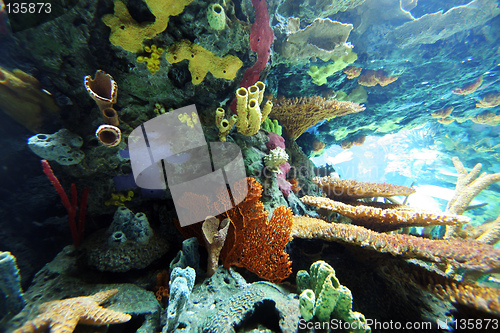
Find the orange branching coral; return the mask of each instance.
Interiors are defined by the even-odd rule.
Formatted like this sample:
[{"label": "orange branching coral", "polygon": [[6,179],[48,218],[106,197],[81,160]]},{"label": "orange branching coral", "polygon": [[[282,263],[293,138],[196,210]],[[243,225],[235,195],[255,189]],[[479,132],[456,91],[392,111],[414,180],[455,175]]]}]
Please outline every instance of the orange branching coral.
[{"label": "orange branching coral", "polygon": [[336,223],[328,223],[319,219],[300,216],[294,216],[291,235],[296,238],[313,239],[319,239],[352,244],[380,252],[408,258],[415,258],[428,261],[448,264],[455,268],[462,268],[470,270],[486,272],[500,269],[500,250],[490,245],[474,241],[467,241],[456,239],[434,240],[401,234],[391,234],[379,233],[359,226]]},{"label": "orange branching coral", "polygon": [[297,193],[302,189],[299,187],[299,183],[297,179],[295,178],[294,178],[289,181],[291,184],[292,185],[291,190],[295,193]]},{"label": "orange branching coral", "polygon": [[480,76],[472,83],[464,86],[460,88],[456,88],[452,90],[453,95],[454,94],[461,95],[466,95],[475,92],[481,85],[483,81],[483,76]]},{"label": "orange branching coral", "polygon": [[359,112],[365,110],[364,106],[359,104],[347,101],[327,100],[317,95],[312,97],[305,97],[288,99],[283,97],[274,100],[274,105],[270,116],[278,120],[285,130],[286,135],[292,139],[296,139],[306,130],[312,126],[323,120]]},{"label": "orange branching coral", "polygon": [[415,189],[409,187],[384,183],[380,183],[362,182],[354,180],[341,179],[327,176],[325,177],[315,177],[311,180],[322,189],[328,197],[340,200],[346,199],[350,200],[360,198],[376,197],[407,196],[415,192]]},{"label": "orange branching coral", "polygon": [[500,105],[500,93],[489,93],[482,97],[482,98],[477,104],[476,102],[476,107],[481,108],[488,108],[495,107],[499,105]]},{"label": "orange branching coral", "polygon": [[397,80],[399,78],[397,77],[387,77],[382,69],[381,69],[376,71],[374,70],[367,70],[364,74],[360,76],[358,80],[358,84],[365,86],[372,87],[370,86],[375,86],[380,83],[380,86],[385,86]]},{"label": "orange branching coral", "polygon": [[227,237],[225,248],[230,250],[221,252],[221,256],[226,268],[232,265],[246,268],[255,273],[260,277],[272,282],[278,283],[289,276],[292,272],[291,265],[288,254],[284,252],[284,248],[288,242],[292,240],[290,233],[293,217],[291,209],[280,206],[274,210],[272,218],[268,222],[268,213],[259,199],[262,193],[262,186],[254,178],[247,178],[249,193],[245,200],[236,207],[224,214],[230,219],[235,238],[230,239],[230,232]]},{"label": "orange branching coral", "polygon": [[157,274],[156,280],[155,293],[156,298],[160,303],[164,297],[168,297],[169,295],[169,283],[170,277],[168,272],[166,271],[162,271]]},{"label": "orange branching coral", "polygon": [[410,227],[415,226],[424,227],[434,225],[452,225],[463,224],[469,222],[469,218],[463,216],[433,212],[429,212],[403,205],[379,203],[374,203],[352,202],[348,204],[322,197],[304,196],[300,200],[307,204],[339,213],[351,219],[353,224],[362,226],[380,232],[393,231],[405,227]]},{"label": "orange branching coral", "polygon": [[361,74],[362,69],[361,67],[349,66],[344,69],[343,68],[343,73],[347,75],[345,76],[349,79],[353,79],[357,77]]},{"label": "orange branching coral", "polygon": [[482,112],[471,119],[474,123],[488,125],[492,126],[496,126],[499,123],[500,119],[500,115],[496,115],[496,114],[490,111],[484,111]]},{"label": "orange branching coral", "polygon": [[433,112],[432,111],[431,116],[434,118],[445,118],[449,116],[453,110],[454,108],[453,106],[449,106]]}]

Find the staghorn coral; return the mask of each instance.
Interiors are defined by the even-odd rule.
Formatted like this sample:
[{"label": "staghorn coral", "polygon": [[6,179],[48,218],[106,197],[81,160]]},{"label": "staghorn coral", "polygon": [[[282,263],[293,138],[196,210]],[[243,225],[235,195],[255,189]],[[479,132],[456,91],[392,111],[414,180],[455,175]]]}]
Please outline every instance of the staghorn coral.
[{"label": "staghorn coral", "polygon": [[480,101],[476,103],[476,107],[481,108],[486,108],[495,107],[499,105],[500,105],[500,93],[489,93],[482,97]]},{"label": "staghorn coral", "polygon": [[234,79],[238,71],[243,65],[242,61],[238,57],[231,55],[227,55],[223,57],[218,57],[201,46],[184,39],[169,47],[166,52],[166,59],[171,65],[188,59],[189,63],[188,68],[192,77],[192,82],[194,85],[201,84],[209,71],[214,77],[229,80]]},{"label": "staghorn coral", "polygon": [[473,271],[487,272],[500,270],[500,250],[490,245],[474,241],[467,241],[456,239],[434,240],[401,234],[391,234],[379,233],[359,226],[334,223],[328,223],[319,219],[300,216],[294,216],[291,234],[293,238],[318,239],[353,244],[383,253],[388,253],[406,258],[414,258],[433,262],[449,264],[454,268],[462,268]]},{"label": "staghorn coral", "polygon": [[481,85],[483,81],[483,76],[479,76],[474,82],[467,85],[463,86],[462,87],[453,89],[452,92],[453,94],[462,95],[467,95],[476,91]]},{"label": "staghorn coral", "polygon": [[310,127],[325,119],[343,116],[348,114],[360,112],[366,109],[364,106],[353,102],[332,100],[330,101],[318,96],[306,97],[288,99],[283,97],[280,97],[274,101],[274,105],[270,115],[272,117],[278,119],[284,128],[287,136],[293,139],[297,138],[306,130]]},{"label": "staghorn coral", "polygon": [[500,242],[500,214],[496,219],[495,221],[491,222],[486,231],[479,236],[476,240],[487,244],[494,245],[499,242]]},{"label": "staghorn coral", "polygon": [[401,205],[378,203],[364,203],[355,201],[348,204],[321,197],[304,196],[300,200],[307,204],[339,213],[350,218],[355,225],[360,225],[369,229],[381,232],[392,231],[405,227],[419,226],[423,227],[433,225],[452,225],[463,224],[469,222],[469,218],[457,215],[429,212],[418,210],[405,205]]},{"label": "staghorn coral", "polygon": [[128,322],[132,317],[128,314],[111,310],[98,306],[118,292],[118,289],[109,289],[111,290],[102,291],[90,296],[84,296],[54,301],[47,302],[40,305],[39,309],[42,313],[33,320],[27,322],[22,326],[14,331],[14,333],[45,332],[50,326],[50,331],[54,333],[69,333],[73,332],[79,323],[89,325],[107,325]]},{"label": "staghorn coral", "polygon": [[491,184],[500,181],[500,173],[492,174],[488,174],[484,173],[479,175],[482,166],[480,163],[476,164],[470,172],[467,171],[458,157],[453,157],[452,161],[459,175],[458,177],[454,196],[448,203],[446,211],[454,214],[461,215],[469,205],[475,196]]},{"label": "staghorn coral", "polygon": [[399,78],[397,77],[387,77],[383,69],[378,69],[380,70],[367,70],[364,74],[359,77],[358,82],[359,85],[370,87],[375,86],[378,84],[381,86],[385,86],[397,80]]},{"label": "staghorn coral", "polygon": [[324,177],[315,177],[311,180],[322,189],[328,197],[340,200],[375,197],[408,196],[415,193],[415,189],[409,187],[384,183],[361,182],[354,180],[341,179],[333,177],[326,176]]}]

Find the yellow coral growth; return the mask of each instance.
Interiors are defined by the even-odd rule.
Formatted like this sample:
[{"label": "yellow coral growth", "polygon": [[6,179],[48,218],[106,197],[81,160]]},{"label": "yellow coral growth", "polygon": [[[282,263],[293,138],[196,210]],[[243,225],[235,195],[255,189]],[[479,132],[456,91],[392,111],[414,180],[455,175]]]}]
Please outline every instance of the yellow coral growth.
[{"label": "yellow coral growth", "polygon": [[293,139],[297,138],[306,130],[320,121],[331,118],[343,116],[348,114],[355,113],[365,110],[364,106],[353,102],[333,100],[329,101],[317,96],[305,97],[288,99],[283,97],[276,99],[271,113],[271,117],[277,119],[283,127],[287,136]]},{"label": "yellow coral growth", "polygon": [[40,82],[36,79],[20,70],[15,69],[11,72],[0,67],[0,108],[11,118],[32,132],[36,133],[40,131],[44,118],[53,116],[57,114],[59,109],[51,96],[40,89]]},{"label": "yellow coral growth", "polygon": [[235,56],[231,55],[227,55],[223,57],[218,57],[209,51],[198,45],[187,40],[183,40],[169,47],[166,53],[166,58],[168,62],[172,64],[180,62],[184,60],[189,60],[189,67],[188,67],[192,77],[192,83],[196,85],[201,83],[209,71],[215,77],[230,80],[234,79],[238,71],[242,66],[243,64],[241,60]]},{"label": "yellow coral growth", "polygon": [[456,88],[452,90],[453,95],[454,94],[461,95],[466,95],[472,93],[477,90],[478,87],[482,84],[483,80],[483,76],[480,76],[472,83],[464,86],[460,88]]},{"label": "yellow coral growth", "polygon": [[131,201],[134,195],[134,191],[128,191],[126,195],[122,193],[113,193],[111,194],[111,198],[105,202],[105,205],[108,206],[112,205],[117,206],[124,206],[126,201]]},{"label": "yellow coral growth", "polygon": [[489,93],[482,97],[482,98],[477,104],[476,102],[476,107],[481,108],[486,108],[495,107],[499,105],[500,105],[500,93]]},{"label": "yellow coral growth", "polygon": [[194,111],[190,117],[187,113],[179,114],[178,118],[181,122],[182,123],[186,123],[187,126],[191,128],[194,128],[194,124],[197,124],[199,120],[198,117],[198,116]]},{"label": "yellow coral growth", "polygon": [[151,57],[139,56],[138,56],[136,60],[140,63],[145,62],[147,66],[147,67],[151,74],[155,74],[160,68],[160,57],[163,52],[163,48],[157,48],[154,44],[150,47],[148,46],[144,47],[145,52],[149,53]]},{"label": "yellow coral growth", "polygon": [[111,33],[109,39],[113,45],[119,46],[128,51],[136,53],[142,51],[142,42],[146,39],[150,39],[162,32],[167,28],[170,16],[175,16],[181,14],[186,6],[190,4],[193,0],[144,0],[151,12],[156,18],[154,22],[150,23],[139,23],[134,20],[130,14],[125,4],[121,0],[114,1],[114,14],[110,14],[103,16],[102,20],[107,26],[111,28]]}]

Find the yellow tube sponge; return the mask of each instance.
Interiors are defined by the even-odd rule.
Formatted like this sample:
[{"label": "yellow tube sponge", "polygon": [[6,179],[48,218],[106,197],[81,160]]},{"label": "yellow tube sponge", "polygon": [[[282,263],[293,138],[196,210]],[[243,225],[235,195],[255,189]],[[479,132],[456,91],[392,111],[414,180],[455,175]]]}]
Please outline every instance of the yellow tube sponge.
[{"label": "yellow tube sponge", "polygon": [[220,108],[219,107],[216,111],[216,125],[219,130],[219,138],[221,142],[226,142],[227,140],[227,135],[237,121],[238,117],[238,116],[234,115],[230,118],[228,119],[230,120],[225,119],[225,113],[224,109]]},{"label": "yellow tube sponge", "polygon": [[263,100],[263,96],[265,89],[265,84],[259,80],[256,84],[247,89],[242,87],[237,90],[236,99],[237,104],[236,107],[238,116],[236,125],[238,129],[238,132],[244,135],[249,136],[256,134],[259,130],[261,125],[265,120],[271,111],[273,104],[271,101],[266,101],[262,107],[259,106]]},{"label": "yellow tube sponge", "polygon": [[156,18],[154,22],[150,23],[139,23],[132,18],[125,4],[121,0],[114,1],[114,14],[108,14],[103,16],[102,21],[111,29],[111,33],[109,39],[112,44],[121,47],[127,51],[136,53],[142,51],[142,44],[143,40],[152,38],[163,31],[167,28],[170,16],[176,16],[180,14],[184,11],[185,6],[189,5],[194,0],[144,0],[151,12]]},{"label": "yellow tube sponge", "polygon": [[218,57],[201,46],[187,40],[183,40],[171,46],[166,52],[166,58],[168,62],[172,64],[180,62],[184,60],[189,60],[189,67],[188,67],[192,77],[192,83],[196,85],[201,83],[210,71],[214,77],[230,80],[234,79],[238,71],[242,66],[243,64],[241,60],[235,56],[231,55],[227,55],[223,57]]}]

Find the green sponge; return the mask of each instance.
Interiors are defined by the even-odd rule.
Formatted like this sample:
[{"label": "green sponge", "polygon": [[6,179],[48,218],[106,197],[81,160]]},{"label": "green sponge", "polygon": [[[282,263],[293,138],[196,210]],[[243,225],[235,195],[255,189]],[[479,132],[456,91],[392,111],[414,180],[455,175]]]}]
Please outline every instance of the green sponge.
[{"label": "green sponge", "polygon": [[[300,311],[303,318],[308,321],[314,317],[321,322],[326,322],[333,318],[342,320],[350,323],[353,328],[350,332],[361,333],[372,331],[366,323],[366,319],[361,313],[352,311],[352,295],[350,290],[339,282],[335,275],[335,271],[330,265],[323,261],[317,261],[310,266],[310,273],[303,270],[299,271],[296,278],[298,287],[302,292],[299,297],[299,301]],[[307,287],[308,289],[302,290]]]},{"label": "green sponge", "polygon": [[210,27],[215,30],[220,31],[224,29],[226,25],[226,17],[224,9],[220,4],[216,3],[209,5],[207,12],[207,17]]}]

